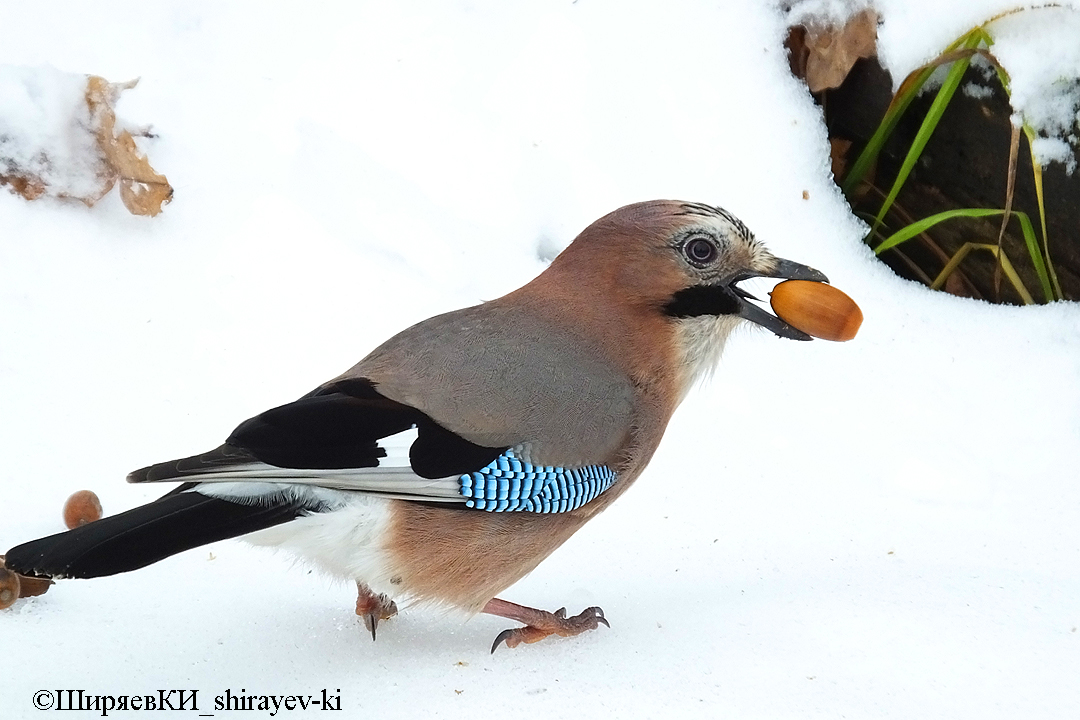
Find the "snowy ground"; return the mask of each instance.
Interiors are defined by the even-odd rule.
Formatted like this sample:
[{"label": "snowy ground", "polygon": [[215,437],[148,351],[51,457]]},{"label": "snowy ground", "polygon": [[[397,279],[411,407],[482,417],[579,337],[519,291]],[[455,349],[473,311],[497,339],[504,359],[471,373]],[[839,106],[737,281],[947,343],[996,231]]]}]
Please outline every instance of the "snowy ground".
[{"label": "snowy ground", "polygon": [[[35,690],[69,688],[114,695],[197,689],[201,714],[222,694],[336,694],[347,717],[1075,718],[1080,709],[1080,306],[999,307],[932,293],[875,264],[829,175],[824,127],[805,90],[788,75],[780,11],[738,3],[641,4],[561,1],[250,5],[241,3],[8,3],[0,8],[0,62],[143,81],[120,102],[121,118],[156,129],[150,160],[176,187],[176,199],[158,219],[132,217],[113,194],[94,208],[0,194],[0,503],[0,547],[61,530],[60,509],[70,491],[91,487],[115,513],[156,495],[122,481],[132,468],[214,447],[243,418],[296,397],[341,371],[390,334],[426,316],[500,295],[527,281],[588,222],[624,203],[664,196],[720,204],[740,216],[777,254],[818,267],[862,305],[866,320],[858,339],[845,344],[787,342],[748,329],[732,341],[713,381],[685,401],[650,469],[627,495],[504,596],[540,608],[603,606],[613,626],[582,637],[487,654],[505,620],[481,616],[467,622],[426,609],[402,612],[371,643],[353,613],[354,589],[236,540],[189,552],[128,576],[68,582],[0,614],[0,718],[36,717]],[[1007,3],[921,2],[924,18],[897,2],[882,53],[913,65]]]}]

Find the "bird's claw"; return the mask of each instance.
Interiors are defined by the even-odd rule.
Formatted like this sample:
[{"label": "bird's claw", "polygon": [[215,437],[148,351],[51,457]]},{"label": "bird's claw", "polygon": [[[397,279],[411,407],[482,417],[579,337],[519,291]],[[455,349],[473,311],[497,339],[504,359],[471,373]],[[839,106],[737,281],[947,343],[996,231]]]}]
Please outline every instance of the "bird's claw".
[{"label": "bird's claw", "polygon": [[397,604],[386,595],[381,593],[373,593],[368,587],[358,584],[358,597],[356,605],[356,614],[360,616],[366,629],[371,633],[372,640],[376,640],[376,630],[380,621],[388,619],[398,613]]},{"label": "bird's claw", "polygon": [[563,637],[571,637],[597,628],[599,624],[611,627],[600,607],[590,607],[575,616],[567,617],[565,607],[553,612],[537,611],[542,613],[538,620],[523,627],[504,630],[496,638],[491,649],[491,654],[504,642],[508,648],[513,648],[523,643],[530,644],[554,634]]}]

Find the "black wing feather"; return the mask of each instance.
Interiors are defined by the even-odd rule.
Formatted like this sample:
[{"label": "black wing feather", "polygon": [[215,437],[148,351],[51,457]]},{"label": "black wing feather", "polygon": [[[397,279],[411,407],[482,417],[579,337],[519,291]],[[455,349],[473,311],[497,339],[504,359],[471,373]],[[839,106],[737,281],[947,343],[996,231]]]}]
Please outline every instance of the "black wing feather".
[{"label": "black wing feather", "polygon": [[422,411],[380,395],[372,381],[363,378],[344,380],[320,387],[296,401],[266,411],[240,424],[223,445],[210,452],[137,470],[129,475],[129,482],[181,479],[257,461],[283,468],[310,470],[378,467],[386,452],[379,444],[379,440],[415,427],[419,435],[410,450],[410,464],[417,475],[429,479],[443,478],[478,470],[499,456],[506,448],[493,448],[477,445],[442,427]]},{"label": "black wing feather", "polygon": [[296,401],[267,411],[244,422],[231,435],[225,443],[249,451],[257,460],[280,467],[311,469],[374,467],[385,453],[376,443],[380,439],[407,430],[426,417],[412,407],[384,399],[360,399],[340,393],[300,398]]}]

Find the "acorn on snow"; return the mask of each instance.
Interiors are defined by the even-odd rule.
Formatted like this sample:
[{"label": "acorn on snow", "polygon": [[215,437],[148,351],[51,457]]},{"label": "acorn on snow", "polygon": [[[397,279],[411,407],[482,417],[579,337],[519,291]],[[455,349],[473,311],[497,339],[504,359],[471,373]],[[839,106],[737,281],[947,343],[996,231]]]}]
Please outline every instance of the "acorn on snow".
[{"label": "acorn on snow", "polygon": [[102,507],[98,498],[94,492],[87,490],[81,490],[71,495],[64,505],[63,516],[65,524],[68,529],[73,529],[102,518]]}]

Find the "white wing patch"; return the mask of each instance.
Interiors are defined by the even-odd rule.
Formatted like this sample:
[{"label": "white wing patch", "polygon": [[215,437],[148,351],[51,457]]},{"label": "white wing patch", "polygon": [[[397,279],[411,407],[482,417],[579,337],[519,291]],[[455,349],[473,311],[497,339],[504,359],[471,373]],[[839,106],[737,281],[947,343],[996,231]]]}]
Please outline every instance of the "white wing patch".
[{"label": "white wing patch", "polygon": [[377,468],[305,469],[283,468],[256,461],[183,478],[201,484],[196,490],[205,495],[243,502],[265,502],[273,498],[293,496],[317,501],[330,507],[340,505],[343,501],[340,491],[360,492],[390,498],[465,503],[460,488],[460,476],[435,479],[422,478],[412,471],[409,462],[409,448],[417,437],[417,430],[413,428],[382,439],[378,443],[387,453]]},{"label": "white wing patch", "polygon": [[[331,469],[288,469],[257,462],[234,467],[228,471],[192,476],[184,479],[200,484],[199,491],[205,494],[227,499],[260,496],[282,492],[284,488],[292,486],[343,491],[352,491],[378,495],[388,498],[437,501],[466,502],[460,491],[460,476],[435,479],[422,478],[406,467]],[[226,486],[216,490],[206,487],[211,485]]]},{"label": "white wing patch", "polygon": [[396,467],[410,467],[409,450],[418,437],[418,430],[414,427],[407,430],[380,439],[377,444],[387,452],[386,458],[379,458],[379,464],[381,468]]}]

